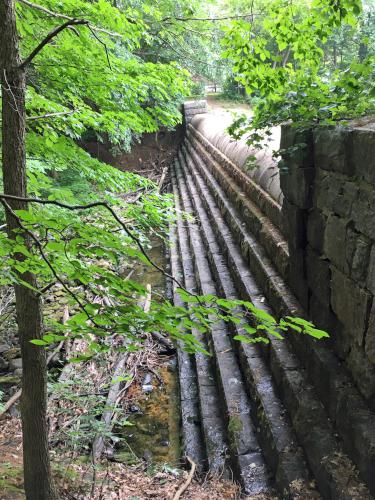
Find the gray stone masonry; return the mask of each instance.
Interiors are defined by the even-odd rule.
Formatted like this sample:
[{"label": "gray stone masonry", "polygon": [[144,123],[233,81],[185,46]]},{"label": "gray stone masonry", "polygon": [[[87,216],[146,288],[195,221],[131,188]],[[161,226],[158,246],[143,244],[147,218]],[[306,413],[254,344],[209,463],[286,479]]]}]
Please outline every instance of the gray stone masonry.
[{"label": "gray stone masonry", "polygon": [[207,101],[205,100],[199,100],[197,101],[189,101],[184,103],[184,114],[186,125],[188,125],[193,117],[194,116],[198,114],[203,114],[207,113]]},{"label": "gray stone masonry", "polygon": [[285,171],[281,176],[281,185],[284,196],[283,214],[293,276],[290,276],[289,283],[298,298],[307,304],[306,308],[312,320],[331,334],[331,343],[336,353],[346,364],[363,396],[375,409],[375,172],[375,124],[369,120],[362,126],[357,124],[346,127],[321,127],[312,132],[299,133],[289,125],[284,126],[282,132],[281,147],[288,150],[283,153]]}]

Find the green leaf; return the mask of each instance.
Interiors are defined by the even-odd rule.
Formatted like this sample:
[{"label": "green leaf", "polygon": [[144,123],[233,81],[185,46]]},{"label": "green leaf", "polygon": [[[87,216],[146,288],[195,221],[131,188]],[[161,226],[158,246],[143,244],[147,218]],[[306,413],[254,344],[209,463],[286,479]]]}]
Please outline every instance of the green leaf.
[{"label": "green leaf", "polygon": [[31,343],[38,346],[43,346],[47,345],[47,342],[46,342],[42,340],[36,339],[34,339],[29,342]]}]

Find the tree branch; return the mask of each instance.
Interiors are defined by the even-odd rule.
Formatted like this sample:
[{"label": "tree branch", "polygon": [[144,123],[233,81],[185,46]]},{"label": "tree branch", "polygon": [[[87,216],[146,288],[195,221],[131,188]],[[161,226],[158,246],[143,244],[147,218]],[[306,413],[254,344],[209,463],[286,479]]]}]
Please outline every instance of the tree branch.
[{"label": "tree branch", "polygon": [[213,22],[225,20],[234,20],[238,19],[251,18],[255,15],[258,15],[254,13],[248,13],[250,14],[240,15],[235,15],[231,16],[202,18],[186,17],[166,17],[161,20],[161,22],[172,21],[187,22],[191,21],[198,22]]},{"label": "tree branch", "polygon": [[14,218],[19,227],[23,231],[34,241],[37,246],[39,250],[40,255],[47,265],[57,282],[59,282],[67,293],[71,296],[81,309],[92,322],[96,327],[101,328],[95,322],[93,318],[87,311],[85,306],[78,297],[65,283],[59,276],[55,269],[52,265],[44,252],[43,246],[39,240],[34,234],[34,233],[24,226],[19,218],[4,198],[3,196],[1,199],[1,203],[6,211]]},{"label": "tree branch", "polygon": [[[30,2],[27,0],[17,0],[17,1],[26,5],[30,7],[41,11],[48,15],[62,19],[73,20],[74,18],[58,12],[52,11],[40,5]],[[102,32],[114,37],[118,37],[122,38],[124,36],[119,33],[110,31],[103,28],[100,28],[90,23],[88,23],[91,28],[95,31],[100,32]]]},{"label": "tree branch", "polygon": [[72,111],[64,112],[48,113],[43,115],[33,116],[27,116],[26,119],[27,121],[43,119],[45,118],[49,118],[61,116],[66,116],[71,115],[76,111],[74,110],[70,110]]},{"label": "tree branch", "polygon": [[19,68],[25,68],[43,48],[46,45],[51,42],[52,39],[56,36],[62,31],[70,26],[77,25],[88,25],[88,21],[84,20],[70,19],[58,27],[51,31],[19,66]]},{"label": "tree branch", "polygon": [[[118,216],[111,206],[105,202],[101,201],[94,202],[84,205],[70,205],[54,200],[48,200],[30,197],[20,197],[11,195],[7,195],[0,193],[0,201],[5,204],[7,200],[23,201],[29,203],[37,203],[43,205],[52,205],[72,211],[81,210],[87,210],[92,208],[101,207],[105,208],[122,228],[125,232],[137,246],[150,265],[156,269],[166,277],[176,283],[178,287],[185,291],[188,294],[197,298],[197,295],[189,291],[173,276],[168,273],[157,264],[150,258],[141,242]],[[17,219],[16,214],[12,215]]]}]

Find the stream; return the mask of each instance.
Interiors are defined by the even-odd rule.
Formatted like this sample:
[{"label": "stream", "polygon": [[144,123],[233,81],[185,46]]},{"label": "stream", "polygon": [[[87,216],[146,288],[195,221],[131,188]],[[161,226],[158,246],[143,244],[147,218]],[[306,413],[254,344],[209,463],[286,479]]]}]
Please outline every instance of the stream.
[{"label": "stream", "polygon": [[[118,430],[121,438],[115,457],[116,461],[129,464],[136,463],[141,457],[149,464],[168,464],[175,467],[178,463],[180,456],[180,443],[179,388],[177,372],[176,357],[165,355],[161,352],[158,356],[158,365],[155,369],[155,374],[146,370],[142,371],[141,382],[132,385],[128,390],[129,411],[127,415],[127,421],[131,424]],[[135,270],[134,276],[137,276],[136,280],[144,285],[150,284],[154,300],[158,294],[165,294],[165,280],[163,275],[153,267],[140,263]],[[148,252],[151,259],[164,269],[167,264],[163,242],[155,239],[152,243],[152,247]]]}]

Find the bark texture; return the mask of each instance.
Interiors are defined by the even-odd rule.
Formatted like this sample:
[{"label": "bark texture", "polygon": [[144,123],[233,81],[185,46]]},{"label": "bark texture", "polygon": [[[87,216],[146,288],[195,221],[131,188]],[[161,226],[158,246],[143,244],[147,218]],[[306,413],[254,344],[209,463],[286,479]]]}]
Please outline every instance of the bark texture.
[{"label": "bark texture", "polygon": [[[16,304],[19,338],[23,363],[21,410],[22,418],[23,440],[24,480],[25,493],[28,500],[50,500],[56,498],[52,482],[48,446],[46,375],[46,359],[44,349],[31,344],[30,340],[40,338],[43,332],[41,305],[40,296],[25,286],[15,286]],[[2,94],[2,148],[4,193],[23,197],[27,195],[26,180],[25,136],[25,70],[20,67],[20,58],[15,16],[14,0],[0,0],[0,63]],[[14,230],[17,226],[17,221],[7,213],[7,225],[10,237],[14,237]],[[30,273],[24,273],[21,278],[31,285],[36,287],[36,277]],[[12,201],[8,203],[14,210],[27,208],[27,203]]]}]

